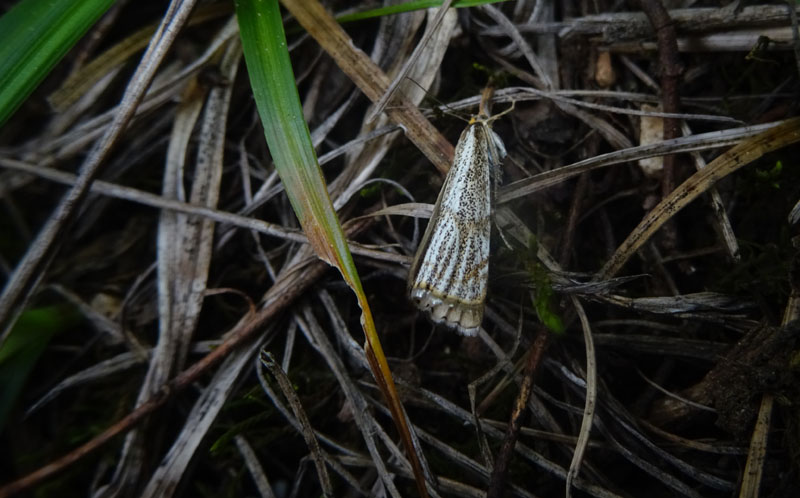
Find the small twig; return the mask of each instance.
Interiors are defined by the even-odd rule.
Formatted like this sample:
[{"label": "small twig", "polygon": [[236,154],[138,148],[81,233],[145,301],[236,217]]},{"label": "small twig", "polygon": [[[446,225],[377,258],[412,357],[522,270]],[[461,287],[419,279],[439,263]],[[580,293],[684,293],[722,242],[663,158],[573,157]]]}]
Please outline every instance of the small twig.
[{"label": "small twig", "polygon": [[504,441],[496,460],[487,492],[487,498],[499,498],[503,496],[506,483],[506,475],[518,436],[526,406],[532,389],[534,375],[548,343],[549,331],[541,327],[528,353],[528,357],[525,367],[524,374],[519,394],[516,400]]},{"label": "small twig", "polygon": [[[683,72],[683,67],[678,56],[677,37],[674,24],[660,0],[642,0],[642,7],[656,32],[658,45],[659,61],[661,76],[660,80],[661,86],[663,113],[678,113],[680,106],[678,91],[678,85],[680,77]],[[673,118],[664,118],[664,141],[681,136],[678,121]]]},{"label": "small twig", "polygon": [[[683,69],[678,56],[678,46],[675,25],[660,0],[641,0],[642,8],[656,32],[658,46],[662,107],[664,113],[675,113],[679,112],[680,103],[678,93],[678,85]],[[662,187],[662,198],[668,195],[675,189],[675,155],[668,155],[663,158]],[[681,137],[680,125],[679,121],[673,118],[664,118],[663,141]],[[674,248],[676,244],[677,234],[675,227],[670,224],[664,232],[665,245],[669,248]]]}]

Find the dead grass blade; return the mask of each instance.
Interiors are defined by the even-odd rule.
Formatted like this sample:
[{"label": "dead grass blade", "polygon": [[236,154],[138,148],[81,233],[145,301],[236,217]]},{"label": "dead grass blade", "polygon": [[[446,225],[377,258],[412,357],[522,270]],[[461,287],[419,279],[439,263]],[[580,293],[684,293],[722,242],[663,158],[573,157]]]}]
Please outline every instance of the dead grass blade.
[{"label": "dead grass blade", "polygon": [[733,145],[749,138],[754,137],[772,128],[780,125],[780,123],[768,123],[762,125],[758,125],[707,133],[665,141],[655,144],[634,147],[595,156],[575,163],[538,174],[526,179],[511,183],[502,188],[498,196],[498,202],[503,203],[525,196],[560,183],[581,173],[603,167],[630,161],[637,161],[644,158],[654,157],[671,153],[688,152]]},{"label": "dead grass blade", "polygon": [[262,498],[276,498],[272,490],[271,486],[254,450],[246,438],[238,434],[234,439],[237,447],[242,455],[255,484]]},{"label": "dead grass blade", "polygon": [[[453,0],[444,0],[439,8],[438,8],[434,18],[427,24],[426,30],[416,47],[397,74],[393,76],[393,79],[383,96],[375,103],[373,108],[365,118],[365,122],[371,122],[375,117],[383,112],[388,102],[393,98],[401,83],[403,83],[411,70],[416,66],[419,67],[417,61],[430,40],[434,34],[440,31],[439,28],[445,15],[449,10]],[[434,44],[434,47],[446,47],[448,44]],[[422,84],[423,88],[427,88],[429,86]],[[427,74],[434,75],[433,71]]]},{"label": "dead grass blade", "polygon": [[[710,201],[718,229],[730,257],[737,262],[740,258],[740,252],[739,245],[724,206],[720,193],[716,187],[710,188]],[[693,161],[697,170],[701,170],[707,166],[706,162],[698,151],[690,152]],[[684,120],[682,123],[682,131],[685,136],[691,136],[692,134],[688,124]]]},{"label": "dead grass blade", "polygon": [[586,392],[583,416],[577,442],[567,475],[565,484],[566,490],[565,494],[567,498],[571,497],[572,482],[579,474],[584,455],[589,443],[597,399],[598,388],[597,383],[597,363],[591,327],[587,316],[578,298],[571,296],[571,301],[579,318],[583,332],[586,355]]},{"label": "dead grass blade", "polygon": [[659,481],[666,487],[672,490],[682,496],[693,498],[702,498],[702,495],[696,491],[689,485],[681,481],[665,470],[646,459],[629,444],[629,441],[621,441],[614,437],[611,430],[607,428],[602,419],[598,418],[597,423],[598,431],[605,437],[612,447],[630,462]]},{"label": "dead grass blade", "polygon": [[[415,393],[418,397],[431,403],[430,407],[445,416],[452,418],[455,422],[466,426],[474,424],[471,413],[451,401],[425,389],[416,389]],[[515,452],[546,473],[558,479],[566,480],[567,470],[538,453],[528,446],[518,442],[514,448]],[[578,476],[573,483],[576,488],[598,498],[616,498],[620,496],[597,485],[588,483]],[[483,418],[482,425],[487,435],[495,441],[502,441],[505,433],[496,427],[497,423]]]},{"label": "dead grass blade", "polygon": [[625,263],[666,221],[719,180],[768,153],[796,142],[800,141],[800,118],[793,118],[742,142],[717,158],[704,168],[693,175],[659,203],[644,219],[620,246],[596,276],[598,280],[609,278],[615,275]]},{"label": "dead grass blade", "polygon": [[[339,461],[344,459],[343,456],[353,456],[357,455],[362,456],[359,452],[344,446],[316,430],[314,430],[314,436],[326,445],[334,448],[342,454],[336,459],[325,450],[321,448],[321,453],[327,465],[337,472],[348,484],[362,496],[368,496],[369,494],[352,474],[343,467]],[[301,432],[302,428],[300,423],[289,408],[284,405],[283,401],[272,388],[265,377],[263,370],[263,365],[259,360],[257,367],[258,376],[261,387],[268,397],[273,405],[297,432]],[[297,318],[292,323],[293,329],[297,330]],[[288,357],[284,356],[282,363],[287,364]],[[371,461],[365,455],[362,460]],[[285,370],[284,366],[280,367]]]},{"label": "dead grass blade", "polygon": [[738,497],[743,498],[756,498],[761,496],[760,488],[764,467],[766,460],[768,435],[771,427],[772,406],[774,401],[774,396],[768,393],[763,395],[760,406],[759,412],[751,438],[746,465],[743,473],[743,477]]},{"label": "dead grass blade", "polygon": [[260,359],[263,364],[270,372],[275,379],[280,389],[290,406],[301,427],[301,432],[311,453],[311,456],[315,464],[320,485],[322,489],[323,496],[330,497],[334,496],[332,487],[318,441],[315,436],[312,426],[296,392],[295,392],[291,382],[287,375],[277,364],[273,356],[268,352],[262,351]]},{"label": "dead grass blade", "polygon": [[523,54],[526,60],[534,71],[536,76],[535,82],[542,88],[548,90],[552,89],[558,86],[556,82],[551,78],[551,74],[547,71],[530,45],[522,36],[515,25],[498,9],[491,5],[484,5],[481,9],[497,23],[498,28],[503,30],[515,43],[518,48]]},{"label": "dead grass blade", "polygon": [[[711,488],[724,491],[732,491],[735,486],[733,482],[697,468],[683,459],[671,453],[649,438],[637,425],[633,416],[622,405],[614,396],[605,396],[604,400],[611,416],[605,419],[598,417],[598,429],[604,436],[609,437],[610,433],[610,425],[617,425],[621,430],[615,431],[617,437],[611,436],[611,442],[615,447],[620,448],[624,447],[622,454],[632,463],[662,482],[667,486],[676,490],[686,490],[688,485],[670,473],[664,468],[654,465],[652,460],[646,457],[647,453],[652,453],[662,461],[679,470],[682,474]],[[687,496],[696,494],[693,489]]]},{"label": "dead grass blade", "polygon": [[689,293],[676,296],[666,296],[635,298],[611,294],[599,295],[592,297],[597,300],[632,310],[643,311],[648,313],[667,314],[696,313],[703,312],[740,312],[747,309],[751,309],[757,306],[754,302],[728,295],[710,292],[701,292],[697,293]]},{"label": "dead grass blade", "polygon": [[[308,32],[336,62],[340,69],[347,74],[368,98],[374,102],[384,95],[390,84],[389,78],[370,59],[364,52],[356,48],[351,39],[317,1],[285,1],[284,5]],[[401,95],[396,95],[394,101],[386,110],[391,119],[402,127],[406,135],[433,164],[443,173],[448,172],[454,151],[452,145],[438,132],[422,114]]]}]

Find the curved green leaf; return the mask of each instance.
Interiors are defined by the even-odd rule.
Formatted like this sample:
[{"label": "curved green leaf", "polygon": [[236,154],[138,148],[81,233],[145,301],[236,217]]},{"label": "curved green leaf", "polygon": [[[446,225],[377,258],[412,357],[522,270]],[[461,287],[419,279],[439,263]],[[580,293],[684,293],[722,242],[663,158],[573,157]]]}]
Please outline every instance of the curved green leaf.
[{"label": "curved green leaf", "polygon": [[53,67],[111,5],[114,0],[23,0],[16,5],[0,19],[0,124],[1,126],[33,91]]}]

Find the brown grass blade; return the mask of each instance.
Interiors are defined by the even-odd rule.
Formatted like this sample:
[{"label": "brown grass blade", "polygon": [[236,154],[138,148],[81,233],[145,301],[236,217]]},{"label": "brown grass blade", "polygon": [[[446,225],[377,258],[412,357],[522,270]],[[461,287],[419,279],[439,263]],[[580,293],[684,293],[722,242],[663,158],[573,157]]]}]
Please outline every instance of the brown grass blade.
[{"label": "brown grass blade", "polygon": [[800,141],[800,118],[792,118],[775,127],[744,141],[716,159],[703,169],[694,174],[659,203],[640,223],[619,247],[606,264],[596,275],[595,280],[607,279],[614,276],[637,250],[671,217],[707,190],[719,180],[761,157],[767,153]]}]

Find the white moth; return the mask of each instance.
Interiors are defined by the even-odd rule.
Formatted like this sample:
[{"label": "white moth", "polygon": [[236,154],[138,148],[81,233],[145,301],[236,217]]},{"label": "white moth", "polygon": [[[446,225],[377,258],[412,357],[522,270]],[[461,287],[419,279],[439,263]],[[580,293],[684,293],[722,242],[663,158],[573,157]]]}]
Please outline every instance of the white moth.
[{"label": "white moth", "polygon": [[411,297],[420,309],[428,311],[434,321],[456,329],[464,335],[475,335],[482,322],[487,288],[490,245],[492,205],[496,187],[501,177],[501,164],[506,154],[502,140],[490,127],[492,119],[482,114],[472,118],[461,135],[455,149],[454,161],[438,197],[430,220],[410,269],[408,286]]}]

